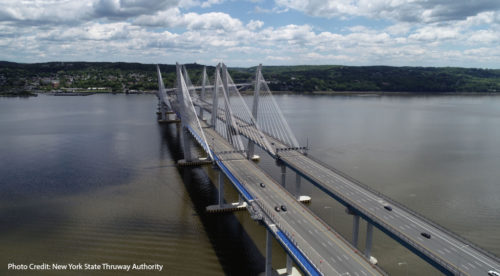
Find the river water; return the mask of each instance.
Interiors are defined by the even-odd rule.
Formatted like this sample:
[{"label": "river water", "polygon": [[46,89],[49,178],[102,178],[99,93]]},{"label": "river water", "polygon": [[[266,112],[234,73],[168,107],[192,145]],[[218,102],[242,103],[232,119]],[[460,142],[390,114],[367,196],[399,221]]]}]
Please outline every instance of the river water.
[{"label": "river water", "polygon": [[[129,274],[196,275],[255,275],[263,270],[264,229],[250,219],[246,212],[218,215],[204,214],[205,206],[216,203],[216,189],[210,180],[216,177],[211,168],[177,169],[175,161],[182,158],[178,140],[178,129],[173,125],[158,125],[155,120],[156,98],[149,95],[95,95],[83,97],[58,97],[41,95],[34,98],[0,98],[0,245],[1,275],[25,275],[26,271],[7,270],[8,263],[157,264],[163,265],[163,272],[134,271]],[[311,155],[339,169],[495,254],[500,256],[500,146],[500,97],[476,96],[407,97],[311,96],[278,95],[277,100],[302,145],[309,143]],[[375,231],[373,253],[382,268],[393,275],[440,275],[434,269],[388,238],[383,233]],[[352,221],[341,206],[303,180],[300,193],[312,196],[311,209],[349,239]],[[261,152],[262,159],[258,164],[279,180],[279,168]],[[274,243],[273,267],[278,268],[286,265],[283,250]],[[238,198],[228,183],[225,196],[229,200]],[[43,275],[65,275],[73,272],[37,271]],[[289,171],[287,182],[294,182],[295,176]],[[99,271],[104,274],[112,274],[117,271]]]}]

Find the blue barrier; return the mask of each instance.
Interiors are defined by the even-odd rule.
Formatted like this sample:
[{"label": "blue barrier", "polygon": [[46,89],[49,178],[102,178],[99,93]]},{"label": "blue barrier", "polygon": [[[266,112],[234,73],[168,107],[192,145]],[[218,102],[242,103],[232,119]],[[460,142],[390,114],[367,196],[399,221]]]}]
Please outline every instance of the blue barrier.
[{"label": "blue barrier", "polygon": [[236,187],[244,197],[247,201],[254,199],[253,197],[246,189],[220,160],[217,156],[208,146],[194,130],[191,126],[187,126],[190,131],[195,137],[202,146],[202,148],[204,143],[206,147],[205,150],[209,150],[217,164],[226,175]]},{"label": "blue barrier", "polygon": [[309,274],[310,275],[316,275],[320,276],[321,274],[320,273],[309,261],[301,252],[288,238],[282,231],[278,230],[277,233],[278,236],[282,241],[286,247],[290,250],[292,254],[295,258],[297,262],[301,263],[303,267]]},{"label": "blue barrier", "polygon": [[244,187],[221,161],[216,161],[218,165],[221,169],[236,187],[244,197],[246,200],[247,201],[255,199],[250,194]]}]

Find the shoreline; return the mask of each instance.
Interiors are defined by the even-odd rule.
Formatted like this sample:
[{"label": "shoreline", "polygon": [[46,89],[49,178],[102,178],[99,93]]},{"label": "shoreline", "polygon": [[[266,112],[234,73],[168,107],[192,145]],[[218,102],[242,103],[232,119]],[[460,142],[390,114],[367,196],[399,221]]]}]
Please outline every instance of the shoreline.
[{"label": "shoreline", "polygon": [[[500,96],[500,92],[408,92],[402,91],[398,92],[386,91],[322,91],[304,92],[282,91],[272,91],[272,94],[289,95],[321,95],[344,96]],[[248,92],[240,92],[246,95],[253,94],[253,90]]]}]

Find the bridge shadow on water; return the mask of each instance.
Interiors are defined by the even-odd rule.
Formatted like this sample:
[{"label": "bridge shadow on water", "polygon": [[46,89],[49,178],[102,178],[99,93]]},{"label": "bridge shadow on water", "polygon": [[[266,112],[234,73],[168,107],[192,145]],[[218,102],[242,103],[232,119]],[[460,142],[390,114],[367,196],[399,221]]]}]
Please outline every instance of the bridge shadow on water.
[{"label": "bridge shadow on water", "polygon": [[[260,252],[251,238],[241,223],[233,213],[215,214],[210,214],[205,211],[206,206],[215,204],[218,200],[217,195],[217,190],[204,169],[200,167],[178,167],[179,174],[182,176],[183,182],[194,209],[200,220],[226,275],[257,275],[264,271],[265,258]],[[170,153],[172,159],[176,161],[183,159],[183,154],[180,139],[180,126],[172,125],[160,125],[162,136],[162,147],[166,147]],[[198,146],[192,143],[192,150]]]}]

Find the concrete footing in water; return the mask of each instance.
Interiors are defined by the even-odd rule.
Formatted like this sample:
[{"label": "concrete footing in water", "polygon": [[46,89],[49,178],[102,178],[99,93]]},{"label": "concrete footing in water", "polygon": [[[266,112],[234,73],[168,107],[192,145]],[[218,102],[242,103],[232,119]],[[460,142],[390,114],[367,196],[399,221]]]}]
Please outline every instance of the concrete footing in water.
[{"label": "concrete footing in water", "polygon": [[182,167],[193,166],[199,166],[203,165],[212,164],[212,161],[206,158],[201,158],[187,162],[186,160],[182,159],[177,162],[177,165]]},{"label": "concrete footing in water", "polygon": [[175,123],[179,123],[182,121],[178,119],[171,119],[163,120],[159,119],[158,122],[158,123],[163,124]]},{"label": "concrete footing in water", "polygon": [[246,202],[236,202],[227,204],[219,205],[211,205],[206,207],[206,212],[211,213],[218,213],[229,212],[246,210],[247,204]]}]

